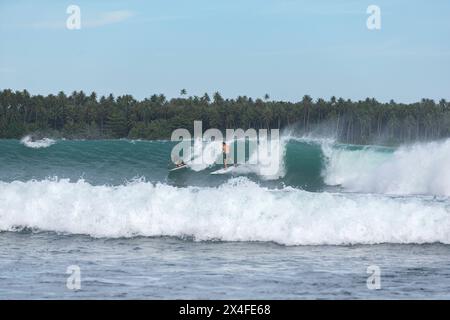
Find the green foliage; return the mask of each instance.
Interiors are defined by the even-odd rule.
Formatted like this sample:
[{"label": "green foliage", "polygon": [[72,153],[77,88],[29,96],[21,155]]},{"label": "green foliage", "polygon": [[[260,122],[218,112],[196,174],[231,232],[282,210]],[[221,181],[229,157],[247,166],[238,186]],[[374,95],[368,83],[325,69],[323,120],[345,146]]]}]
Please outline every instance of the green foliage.
[{"label": "green foliage", "polygon": [[168,121],[163,119],[159,119],[153,121],[147,125],[142,122],[137,123],[130,131],[129,138],[134,139],[153,139],[151,140],[170,138],[171,132],[168,125]]},{"label": "green foliage", "polygon": [[445,138],[450,136],[450,104],[443,99],[437,103],[432,100],[424,99],[417,103],[403,104],[394,102],[382,103],[370,98],[363,101],[352,101],[334,97],[327,101],[321,98],[316,101],[306,94],[301,101],[295,103],[271,100],[267,93],[262,99],[254,100],[243,95],[234,99],[224,99],[219,92],[214,93],[212,100],[208,95],[188,97],[185,89],[181,90],[181,98],[175,98],[168,101],[164,95],[154,95],[139,102],[129,95],[115,97],[111,95],[99,97],[94,92],[87,96],[83,91],[71,93],[68,97],[63,91],[53,95],[44,96],[40,95],[31,96],[27,91],[14,91],[6,89],[0,92],[0,138],[19,138],[26,134],[36,132],[56,134],[68,138],[116,138],[169,139],[173,130],[180,128],[192,129],[194,120],[203,120],[203,129],[217,128],[223,131],[228,128],[257,129],[286,128],[299,134],[315,133],[334,136],[343,142],[359,144],[372,143],[397,143]]},{"label": "green foliage", "polygon": [[129,128],[127,119],[124,113],[119,110],[115,110],[109,115],[108,116],[106,122],[106,128],[111,135],[111,136],[115,138],[119,138],[126,137],[128,134],[128,128]]}]

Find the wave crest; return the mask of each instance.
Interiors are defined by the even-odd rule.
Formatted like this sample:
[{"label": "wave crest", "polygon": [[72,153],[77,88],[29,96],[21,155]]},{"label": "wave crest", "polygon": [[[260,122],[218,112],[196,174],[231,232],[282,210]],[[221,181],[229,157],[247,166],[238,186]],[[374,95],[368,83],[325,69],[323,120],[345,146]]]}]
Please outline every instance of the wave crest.
[{"label": "wave crest", "polygon": [[323,173],[325,182],[330,185],[341,185],[347,190],[359,192],[370,192],[386,194],[407,195],[421,194],[445,196],[450,196],[450,139],[442,142],[432,142],[400,147],[394,151],[371,147],[355,150],[331,147],[325,143],[321,146],[326,159],[326,166]]},{"label": "wave crest", "polygon": [[27,135],[21,139],[21,143],[27,147],[37,149],[42,148],[46,148],[56,143],[56,141],[52,139],[48,138],[44,138],[39,140],[34,140],[32,136],[31,135]]},{"label": "wave crest", "polygon": [[51,181],[50,180],[6,183],[0,181],[0,231],[14,231],[19,226],[34,229],[74,234],[85,234],[95,237],[167,236],[188,237],[199,240],[246,241],[269,241],[287,245],[324,245],[394,243],[431,243],[438,242],[450,244],[450,206],[448,199],[440,202],[424,198],[393,197],[370,195],[322,193],[313,193],[287,187],[279,190],[269,190],[243,177],[234,179],[217,188],[195,187],[180,188],[164,184],[154,184],[140,181],[120,186],[93,186],[81,180],[73,184],[67,180]]}]

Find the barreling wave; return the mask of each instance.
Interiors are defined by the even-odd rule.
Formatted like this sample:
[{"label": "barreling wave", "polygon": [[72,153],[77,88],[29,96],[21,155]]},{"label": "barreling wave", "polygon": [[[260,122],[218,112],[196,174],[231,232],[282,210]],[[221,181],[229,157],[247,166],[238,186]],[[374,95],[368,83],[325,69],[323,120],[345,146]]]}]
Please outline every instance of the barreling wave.
[{"label": "barreling wave", "polygon": [[440,243],[450,244],[450,205],[448,200],[436,201],[426,197],[394,197],[379,195],[323,193],[314,193],[288,187],[276,190],[269,190],[245,178],[232,179],[219,187],[191,187],[181,188],[161,183],[157,184],[141,181],[119,186],[94,186],[82,180],[72,183],[67,180],[53,180],[0,183],[0,231],[12,231],[24,228],[72,234],[85,234],[94,237],[172,236],[181,238],[188,237],[198,241],[207,240],[236,241],[268,241],[286,245],[326,245],[393,243]]}]

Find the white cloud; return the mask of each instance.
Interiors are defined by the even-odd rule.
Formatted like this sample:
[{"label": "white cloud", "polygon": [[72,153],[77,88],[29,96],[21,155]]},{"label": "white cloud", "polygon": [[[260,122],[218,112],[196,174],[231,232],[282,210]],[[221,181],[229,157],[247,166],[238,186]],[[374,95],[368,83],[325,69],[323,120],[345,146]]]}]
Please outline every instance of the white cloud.
[{"label": "white cloud", "polygon": [[83,22],[83,17],[81,27],[94,28],[108,25],[122,22],[132,17],[134,14],[133,12],[126,10],[121,10],[117,11],[112,11],[103,13],[97,18],[92,20],[88,20],[85,22]]},{"label": "white cloud", "polygon": [[[110,11],[101,13],[95,17],[91,18],[86,16],[88,15],[81,9],[81,29],[86,28],[96,28],[118,23],[120,23],[134,16],[134,12],[126,10]],[[70,16],[66,15],[64,18],[59,21],[45,21],[34,23],[28,26],[33,28],[40,29],[66,29],[66,19]]]}]

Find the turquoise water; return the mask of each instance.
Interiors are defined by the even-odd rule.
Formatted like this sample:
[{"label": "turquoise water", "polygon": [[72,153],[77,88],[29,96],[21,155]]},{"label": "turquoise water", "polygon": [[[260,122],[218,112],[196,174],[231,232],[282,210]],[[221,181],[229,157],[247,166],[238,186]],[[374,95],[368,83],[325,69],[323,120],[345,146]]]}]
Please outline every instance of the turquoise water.
[{"label": "turquoise water", "polygon": [[[209,174],[222,166],[216,164],[199,169],[193,167],[171,172],[170,153],[175,143],[167,141],[138,141],[0,140],[0,264],[1,298],[288,298],[448,298],[450,226],[450,140],[395,147],[341,145],[326,139],[284,138],[279,175],[268,177],[260,174],[258,164],[223,175]],[[66,287],[66,268],[72,265],[79,266],[82,276],[82,289],[74,292]],[[366,284],[368,267],[374,265],[381,269],[381,290],[369,290]]]},{"label": "turquoise water", "polygon": [[[217,186],[228,180],[231,176],[209,175],[222,166],[216,164],[200,172],[189,170],[183,170],[172,172],[167,170],[174,167],[170,159],[170,153],[175,143],[168,141],[140,141],[118,140],[90,141],[59,141],[50,147],[34,149],[27,147],[16,140],[0,140],[1,149],[0,160],[3,164],[0,170],[0,181],[25,181],[33,179],[41,180],[50,178],[68,179],[75,181],[82,179],[94,185],[119,185],[137,179],[142,179],[153,182],[162,182],[178,186],[196,185],[201,186]],[[320,146],[293,142],[287,146],[288,159],[286,163],[287,169],[290,173],[286,177],[270,183],[250,173],[246,175],[249,179],[273,186],[291,185],[313,190],[323,187],[323,182],[320,175],[323,162]]]},{"label": "turquoise water", "polygon": [[[2,165],[0,169],[0,181],[17,181],[40,180],[57,178],[75,181],[82,179],[93,185],[120,185],[138,179],[154,182],[162,182],[177,186],[219,186],[230,178],[242,174],[218,175],[209,174],[222,166],[215,164],[199,172],[191,170],[169,171],[174,166],[170,159],[170,153],[176,143],[168,141],[138,141],[128,140],[78,141],[62,140],[47,147],[31,148],[16,140],[0,140],[0,161]],[[269,181],[251,172],[243,174],[248,178],[261,184],[273,187],[291,186],[300,187],[306,190],[317,191],[327,187],[323,180],[322,171],[326,162],[320,144],[291,141],[286,144],[285,149],[284,164],[286,173],[274,181]],[[361,146],[344,146],[338,148],[353,150],[362,150]]]}]

